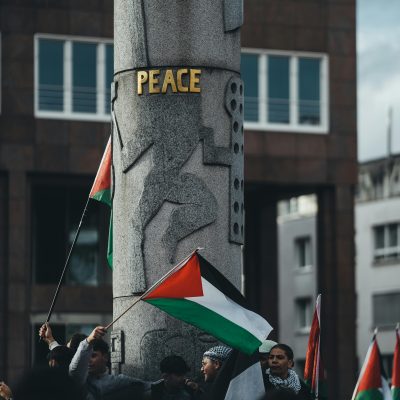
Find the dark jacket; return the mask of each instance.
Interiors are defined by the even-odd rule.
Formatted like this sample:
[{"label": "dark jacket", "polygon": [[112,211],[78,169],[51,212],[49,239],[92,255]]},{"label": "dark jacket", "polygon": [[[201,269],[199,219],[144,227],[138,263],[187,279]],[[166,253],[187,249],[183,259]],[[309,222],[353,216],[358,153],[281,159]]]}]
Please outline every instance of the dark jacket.
[{"label": "dark jacket", "polygon": [[145,392],[144,399],[147,400],[193,400],[192,393],[185,387],[176,391],[172,393],[167,391],[164,384],[164,380],[160,380],[151,384],[150,389]]}]

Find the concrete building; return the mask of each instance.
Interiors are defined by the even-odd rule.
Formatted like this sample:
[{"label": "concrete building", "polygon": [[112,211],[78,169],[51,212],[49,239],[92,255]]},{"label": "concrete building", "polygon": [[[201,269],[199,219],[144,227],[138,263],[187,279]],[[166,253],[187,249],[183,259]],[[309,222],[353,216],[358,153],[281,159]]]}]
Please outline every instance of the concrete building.
[{"label": "concrete building", "polygon": [[[326,331],[324,357],[328,372],[335,385],[330,386],[330,398],[348,398],[353,388],[356,373],[355,330],[353,195],[357,178],[356,157],[356,98],[355,1],[265,0],[245,1],[245,23],[242,30],[242,70],[245,83],[245,200],[246,216],[244,260],[245,291],[251,305],[276,327],[276,335],[280,335],[277,300],[281,294],[278,279],[277,202],[282,199],[315,193],[318,202],[317,225],[318,244],[315,257],[319,266],[314,289],[326,293],[323,320]],[[37,325],[44,321],[66,253],[109,134],[109,83],[112,78],[113,1],[109,0],[80,2],[62,0],[42,2],[3,0],[0,5],[1,63],[0,168],[0,375],[10,381],[24,368],[40,357],[36,336]],[[108,320],[111,310],[111,277],[105,261],[108,226],[108,214],[103,205],[92,203],[90,207],[81,242],[55,311],[54,323],[60,323],[56,333],[62,341],[74,329],[90,329],[92,325]]]},{"label": "concrete building", "polygon": [[316,226],[317,200],[315,195],[307,195],[278,202],[278,253],[279,273],[278,277],[279,287],[279,341],[290,344],[296,356],[295,363],[296,370],[302,375],[304,370],[305,358],[310,330],[317,294],[317,231]]},{"label": "concrete building", "polygon": [[394,155],[389,158],[370,161],[361,164],[359,172],[359,183],[355,209],[356,225],[356,247],[357,251],[356,274],[357,302],[357,352],[361,363],[365,356],[375,327],[379,328],[378,341],[387,373],[391,376],[393,353],[395,346],[395,337],[394,330],[396,323],[400,322],[400,155]]}]

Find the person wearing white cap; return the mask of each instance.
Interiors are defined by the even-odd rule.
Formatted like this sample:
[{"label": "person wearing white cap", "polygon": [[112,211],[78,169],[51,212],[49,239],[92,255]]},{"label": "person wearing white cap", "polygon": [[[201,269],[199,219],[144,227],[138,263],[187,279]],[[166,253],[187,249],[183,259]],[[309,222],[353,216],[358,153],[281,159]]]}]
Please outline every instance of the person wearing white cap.
[{"label": "person wearing white cap", "polygon": [[264,372],[266,370],[265,369],[269,368],[268,363],[269,355],[270,351],[274,346],[278,344],[277,342],[270,340],[265,340],[261,345],[259,348],[259,357],[261,366]]}]

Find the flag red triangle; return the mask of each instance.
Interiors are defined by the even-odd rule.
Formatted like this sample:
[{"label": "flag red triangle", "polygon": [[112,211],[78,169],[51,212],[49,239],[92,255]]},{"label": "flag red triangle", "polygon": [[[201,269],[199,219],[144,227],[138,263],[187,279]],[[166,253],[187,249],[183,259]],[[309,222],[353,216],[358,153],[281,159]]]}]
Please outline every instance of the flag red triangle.
[{"label": "flag red triangle", "polygon": [[111,139],[110,137],[107,144],[97,173],[91,190],[89,196],[90,198],[94,197],[97,193],[107,189],[111,189],[111,163],[112,159],[111,148]]},{"label": "flag red triangle", "polygon": [[394,352],[393,362],[392,383],[392,387],[396,388],[400,388],[400,332],[397,328],[396,331],[396,346]]},{"label": "flag red triangle", "polygon": [[144,300],[158,298],[173,298],[196,297],[203,296],[203,289],[201,280],[200,263],[196,252],[190,258],[183,266],[167,278],[153,290],[142,299]]},{"label": "flag red triangle", "polygon": [[360,379],[357,392],[373,389],[378,389],[382,387],[381,377],[380,356],[378,346],[375,339],[372,344],[372,348],[367,361],[364,369],[363,374]]}]

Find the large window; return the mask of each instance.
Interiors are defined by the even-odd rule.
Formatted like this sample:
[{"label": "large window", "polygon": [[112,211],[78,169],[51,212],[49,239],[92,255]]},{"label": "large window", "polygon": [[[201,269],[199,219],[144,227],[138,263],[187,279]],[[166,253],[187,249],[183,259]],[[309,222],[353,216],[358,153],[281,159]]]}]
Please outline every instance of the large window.
[{"label": "large window", "polygon": [[[67,184],[33,183],[32,188],[32,214],[33,218],[32,233],[32,248],[34,268],[33,278],[35,283],[42,284],[56,284],[58,281],[82,214],[88,194],[88,187]],[[72,253],[64,284],[74,285],[96,286],[110,281],[110,272],[106,264],[106,239],[108,232],[107,224],[106,207],[96,201],[92,201],[89,207],[82,225],[79,237]]]},{"label": "large window", "polygon": [[379,327],[394,327],[399,320],[400,322],[400,292],[393,292],[391,293],[377,294],[373,295],[373,325]]},{"label": "large window", "polygon": [[374,260],[378,262],[380,261],[398,259],[400,258],[400,223],[392,223],[388,224],[373,227],[374,241]]},{"label": "large window", "polygon": [[241,71],[245,86],[245,106],[244,111],[245,127],[252,129],[262,129],[324,133],[328,132],[328,77],[327,56],[318,54],[277,52],[254,52],[250,50],[243,50],[241,61]]},{"label": "large window", "polygon": [[74,39],[42,35],[37,35],[35,41],[35,113],[36,117],[77,119],[90,120],[108,120],[110,111],[110,87],[113,77],[113,46],[111,41],[103,41],[83,39]]}]

